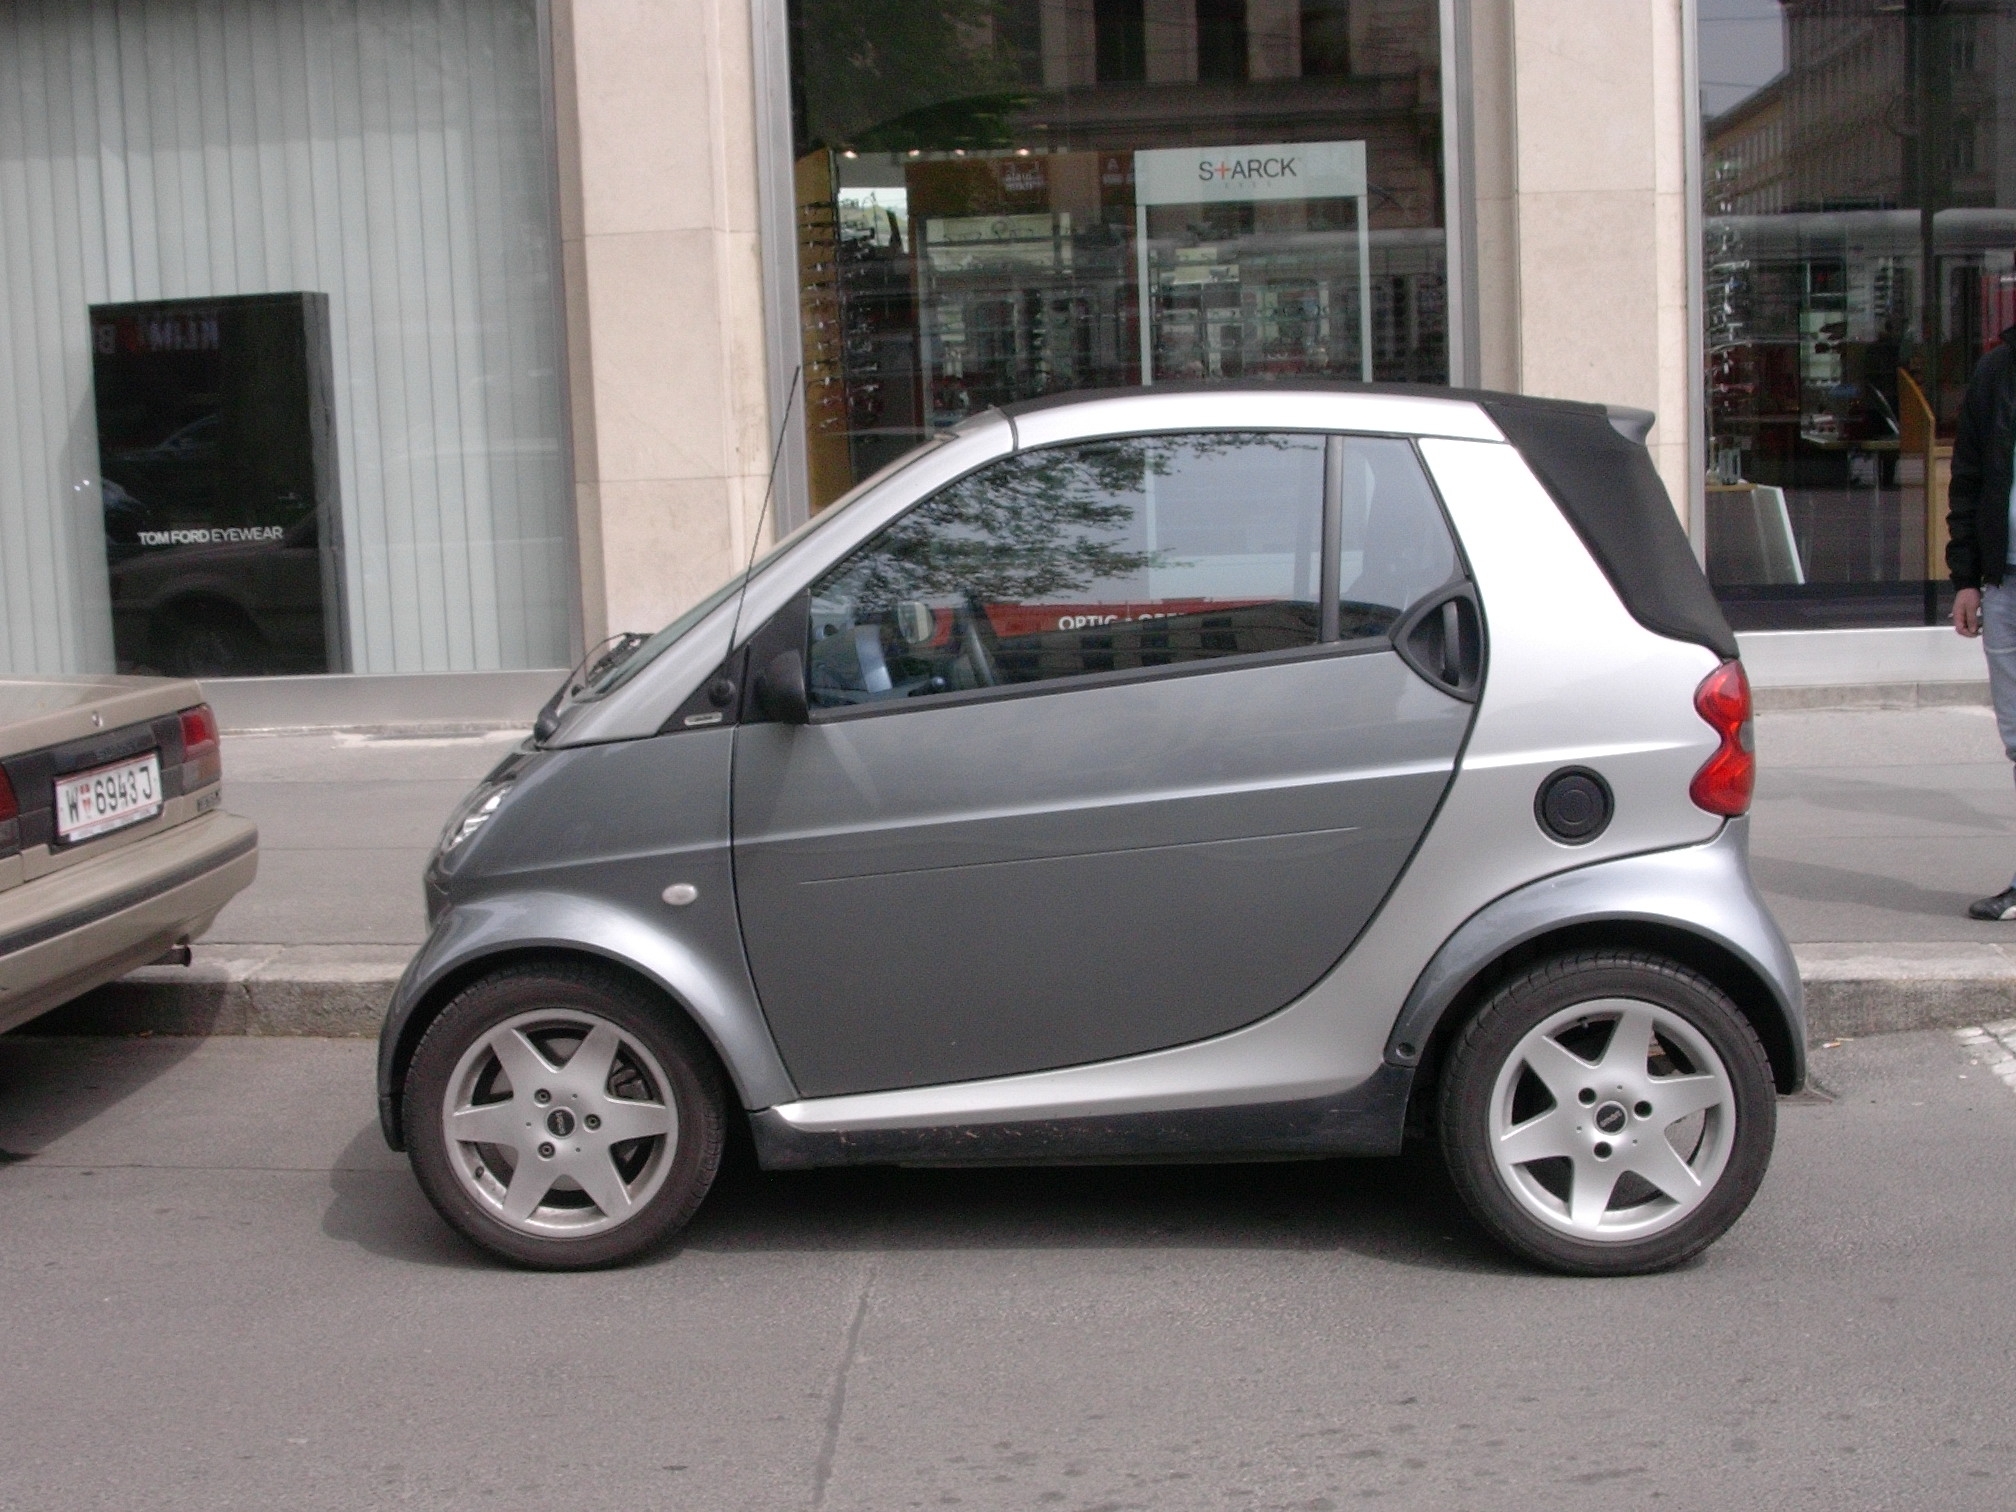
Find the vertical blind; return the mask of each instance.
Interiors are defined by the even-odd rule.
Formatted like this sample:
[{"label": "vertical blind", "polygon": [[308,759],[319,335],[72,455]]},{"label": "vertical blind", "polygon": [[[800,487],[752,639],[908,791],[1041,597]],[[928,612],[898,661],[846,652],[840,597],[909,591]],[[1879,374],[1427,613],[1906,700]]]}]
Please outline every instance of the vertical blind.
[{"label": "vertical blind", "polygon": [[42,673],[109,669],[112,657],[87,311],[90,304],[310,290],[330,300],[346,606],[354,671],[395,672],[554,666],[569,660],[569,566],[554,246],[535,0],[0,0],[0,670]]}]

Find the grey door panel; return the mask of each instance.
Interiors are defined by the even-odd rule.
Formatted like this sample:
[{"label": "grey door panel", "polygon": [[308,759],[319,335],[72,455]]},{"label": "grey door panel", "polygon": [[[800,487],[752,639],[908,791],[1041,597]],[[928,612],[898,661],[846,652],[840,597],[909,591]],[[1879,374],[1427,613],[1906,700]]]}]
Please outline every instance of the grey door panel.
[{"label": "grey door panel", "polygon": [[1263,1017],[1299,995],[1343,954],[1397,877],[1445,787],[1471,714],[1383,650],[1223,668],[1208,673],[970,703],[916,705],[800,726],[753,725],[736,732],[736,880],[745,941],[767,1019],[795,1083],[806,1097],[973,1079],[1127,1055],[1218,1034]]}]

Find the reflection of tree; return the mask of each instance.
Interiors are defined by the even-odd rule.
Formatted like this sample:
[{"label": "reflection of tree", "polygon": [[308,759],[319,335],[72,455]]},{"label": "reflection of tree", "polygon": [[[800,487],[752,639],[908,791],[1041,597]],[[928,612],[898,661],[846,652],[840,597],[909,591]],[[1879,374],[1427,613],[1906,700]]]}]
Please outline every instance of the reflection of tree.
[{"label": "reflection of tree", "polygon": [[1181,463],[1246,447],[1282,448],[1300,438],[1265,435],[1190,435],[1165,438],[1133,438],[1036,450],[1005,459],[940,493],[902,518],[835,575],[833,587],[816,593],[854,601],[857,617],[905,599],[977,599],[983,602],[1030,602],[1084,590],[1097,581],[1128,578],[1152,566],[1172,566],[1157,554],[1127,549],[1149,475],[1166,476]]},{"label": "reflection of tree", "polygon": [[[818,145],[883,150],[1008,145],[1007,116],[1021,101],[1007,92],[1017,83],[1011,55],[996,44],[1010,7],[1002,0],[794,0],[793,45],[798,63],[803,112],[800,151]],[[905,130],[900,118],[915,117]]]}]

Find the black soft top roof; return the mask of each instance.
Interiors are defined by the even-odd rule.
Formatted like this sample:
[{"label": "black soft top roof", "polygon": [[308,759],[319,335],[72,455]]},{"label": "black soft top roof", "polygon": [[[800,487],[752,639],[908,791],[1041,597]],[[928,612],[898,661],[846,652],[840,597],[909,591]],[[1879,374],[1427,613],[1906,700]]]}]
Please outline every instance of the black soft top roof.
[{"label": "black soft top roof", "polygon": [[1092,399],[1163,393],[1283,388],[1466,401],[1480,405],[1519,451],[1587,547],[1632,616],[1655,633],[1704,646],[1727,660],[1738,656],[1738,644],[1700,568],[1643,441],[1654,419],[1649,412],[1582,402],[1416,384],[1364,384],[1338,380],[1290,379],[1245,383],[1183,381],[1138,388],[1057,394],[1000,407],[1010,417]]}]

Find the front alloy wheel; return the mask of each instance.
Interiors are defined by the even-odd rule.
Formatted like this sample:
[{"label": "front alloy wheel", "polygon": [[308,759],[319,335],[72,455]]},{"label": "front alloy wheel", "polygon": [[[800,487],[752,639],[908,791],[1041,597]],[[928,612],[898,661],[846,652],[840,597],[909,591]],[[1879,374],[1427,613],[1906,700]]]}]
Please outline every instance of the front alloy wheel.
[{"label": "front alloy wheel", "polygon": [[1602,953],[1562,958],[1535,966],[1503,985],[1453,1043],[1442,1089],[1442,1137],[1451,1174],[1474,1215],[1506,1245],[1551,1268],[1581,1274],[1635,1274],[1675,1265],[1709,1245],[1738,1218],[1761,1183],[1775,1132],[1775,1096],[1767,1060],[1751,1026],[1718,988],[1694,972],[1657,957]]},{"label": "front alloy wheel", "polygon": [[416,1176],[441,1215],[480,1246],[517,1263],[556,1269],[591,1268],[631,1259],[662,1241],[686,1222],[712,1182],[722,1150],[722,1100],[710,1056],[668,1006],[622,976],[585,965],[503,970],[463,991],[430,1027],[414,1056],[405,1088],[405,1118]]}]

